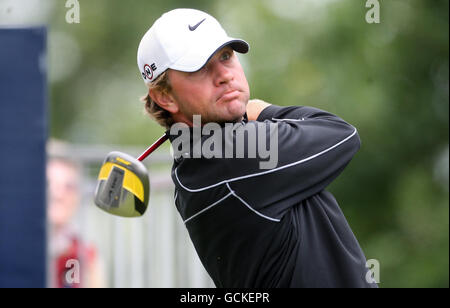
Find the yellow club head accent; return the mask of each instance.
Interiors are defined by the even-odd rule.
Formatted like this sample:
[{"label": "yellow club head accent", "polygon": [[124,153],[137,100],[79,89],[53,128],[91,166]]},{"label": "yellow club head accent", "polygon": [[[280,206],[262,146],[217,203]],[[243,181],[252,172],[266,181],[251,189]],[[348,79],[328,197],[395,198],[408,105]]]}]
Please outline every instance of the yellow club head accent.
[{"label": "yellow club head accent", "polygon": [[130,165],[132,163],[128,161],[127,161],[124,159],[120,157],[116,157],[116,159],[117,161],[122,163],[126,165]]},{"label": "yellow club head accent", "polygon": [[127,154],[115,151],[108,154],[99,172],[97,187],[95,193],[94,201],[97,206],[107,212],[116,215],[126,217],[133,217],[142,216],[146,211],[148,204],[150,189],[147,169],[140,161]]}]

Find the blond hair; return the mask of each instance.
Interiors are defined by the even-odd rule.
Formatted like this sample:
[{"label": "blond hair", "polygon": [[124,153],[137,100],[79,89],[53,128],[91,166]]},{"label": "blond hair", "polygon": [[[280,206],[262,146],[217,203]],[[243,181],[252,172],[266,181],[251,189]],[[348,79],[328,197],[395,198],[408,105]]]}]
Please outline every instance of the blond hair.
[{"label": "blond hair", "polygon": [[[147,95],[142,97],[141,99],[145,104],[145,109],[149,116],[158,122],[159,124],[167,129],[174,123],[171,113],[161,107],[154,101],[153,101],[150,96],[148,92]],[[152,82],[146,85],[148,86],[150,92],[152,90],[163,92],[161,93],[168,93],[172,90],[170,82],[167,71],[165,71]]]}]

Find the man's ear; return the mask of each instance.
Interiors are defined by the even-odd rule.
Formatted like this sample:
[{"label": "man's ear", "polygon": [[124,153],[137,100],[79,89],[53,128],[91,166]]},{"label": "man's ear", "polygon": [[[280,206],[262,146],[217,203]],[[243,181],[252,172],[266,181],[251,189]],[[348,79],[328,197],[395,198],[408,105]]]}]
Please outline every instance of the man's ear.
[{"label": "man's ear", "polygon": [[155,89],[149,89],[149,95],[153,101],[159,105],[162,108],[168,111],[173,114],[177,113],[179,110],[177,103],[175,102],[173,98],[169,93]]}]

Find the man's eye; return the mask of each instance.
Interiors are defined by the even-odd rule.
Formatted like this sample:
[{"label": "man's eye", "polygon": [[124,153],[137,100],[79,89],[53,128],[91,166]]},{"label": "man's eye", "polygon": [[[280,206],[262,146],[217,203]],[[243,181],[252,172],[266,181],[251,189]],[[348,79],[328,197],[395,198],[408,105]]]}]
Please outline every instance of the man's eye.
[{"label": "man's eye", "polygon": [[221,57],[222,59],[223,60],[229,60],[231,57],[231,52],[229,51],[227,51],[223,53]]}]

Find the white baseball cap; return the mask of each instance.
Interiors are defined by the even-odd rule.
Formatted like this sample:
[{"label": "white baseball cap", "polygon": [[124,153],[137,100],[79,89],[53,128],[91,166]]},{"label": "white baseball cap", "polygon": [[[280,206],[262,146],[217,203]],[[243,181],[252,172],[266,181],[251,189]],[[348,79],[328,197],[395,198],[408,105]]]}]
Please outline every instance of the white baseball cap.
[{"label": "white baseball cap", "polygon": [[216,51],[229,44],[236,51],[242,53],[247,53],[249,49],[248,43],[243,40],[229,37],[216,19],[207,13],[193,9],[176,9],[163,14],[144,35],[138,47],[137,58],[138,67],[145,82],[149,83],[153,81],[162,73],[168,69],[172,69],[187,72],[194,72],[202,68]]}]

